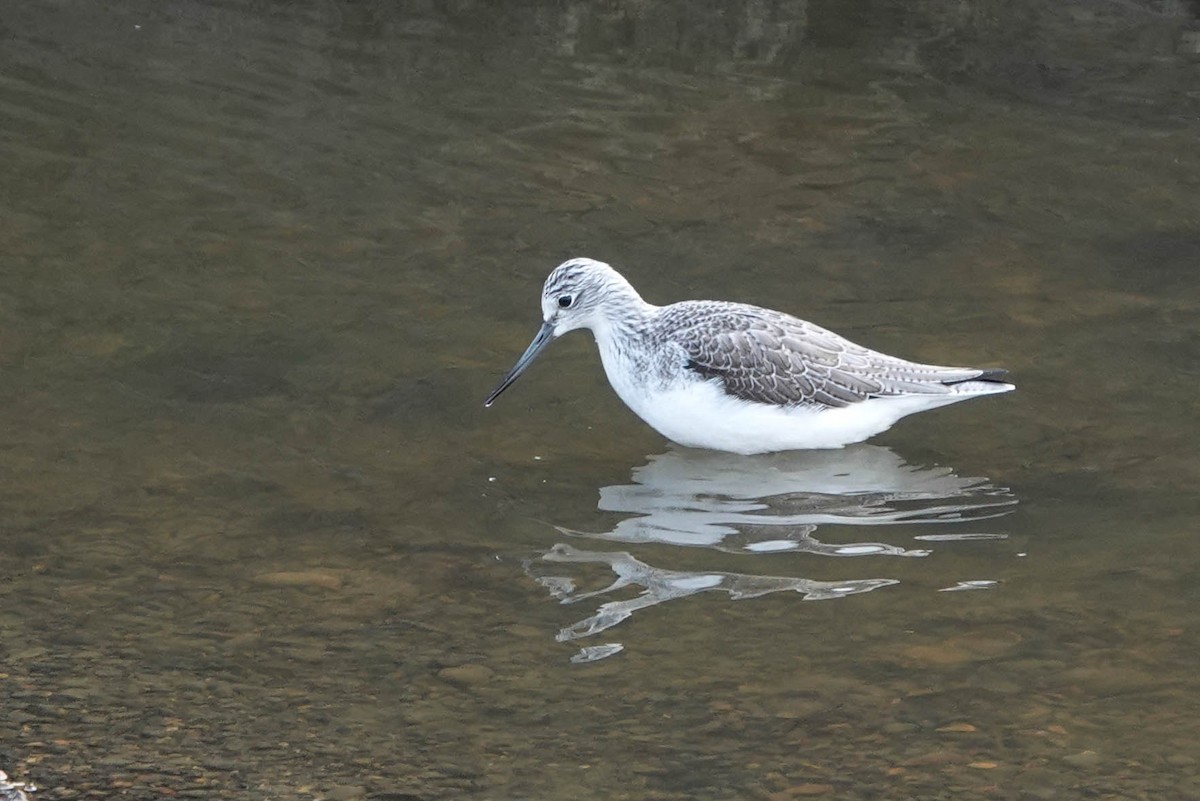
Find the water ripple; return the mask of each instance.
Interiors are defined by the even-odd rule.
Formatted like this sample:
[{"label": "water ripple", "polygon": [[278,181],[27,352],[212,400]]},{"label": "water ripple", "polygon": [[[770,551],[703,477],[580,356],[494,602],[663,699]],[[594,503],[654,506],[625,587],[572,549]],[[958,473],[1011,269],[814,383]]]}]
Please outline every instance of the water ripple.
[{"label": "water ripple", "polygon": [[[927,543],[1004,540],[1005,534],[982,531],[925,532],[930,527],[973,525],[1009,514],[1019,502],[1008,490],[980,477],[960,477],[949,467],[912,465],[884,446],[860,445],[842,450],[802,452],[752,458],[679,448],[649,458],[648,464],[632,469],[632,483],[600,488],[599,511],[630,514],[606,531],[585,532],[558,526],[557,531],[572,538],[640,545],[653,544],[699,548],[746,557],[775,557],[786,552],[838,557],[926,557],[930,548],[910,548],[903,544],[873,540],[844,541],[860,527],[892,527],[909,538]],[[805,600],[824,600],[862,593],[899,583],[899,579],[883,577],[828,581],[783,575],[765,575],[727,571],[692,571],[651,564],[627,551],[590,551],[559,542],[526,568],[561,604],[575,603],[633,587],[641,588],[635,597],[603,602],[594,614],[562,628],[556,638],[563,642],[589,637],[616,626],[640,610],[699,593],[718,591],[737,601],[783,591],[801,592]],[[574,577],[546,573],[546,564],[606,564],[617,578],[601,589],[580,592]],[[622,651],[622,643],[586,648],[571,659],[575,662],[594,662]],[[959,580],[939,591],[979,590],[995,586],[993,579]],[[815,536],[823,529],[840,542],[828,542]]]}]

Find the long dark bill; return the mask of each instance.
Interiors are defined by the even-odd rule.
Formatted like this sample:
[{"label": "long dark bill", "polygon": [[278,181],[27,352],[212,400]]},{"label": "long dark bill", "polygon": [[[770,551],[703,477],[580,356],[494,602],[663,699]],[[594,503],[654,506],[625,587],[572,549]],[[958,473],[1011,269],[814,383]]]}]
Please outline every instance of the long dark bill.
[{"label": "long dark bill", "polygon": [[546,321],[541,327],[526,350],[510,370],[489,394],[484,403],[485,407],[490,407],[497,397],[507,389],[528,367],[554,339],[554,325]]}]

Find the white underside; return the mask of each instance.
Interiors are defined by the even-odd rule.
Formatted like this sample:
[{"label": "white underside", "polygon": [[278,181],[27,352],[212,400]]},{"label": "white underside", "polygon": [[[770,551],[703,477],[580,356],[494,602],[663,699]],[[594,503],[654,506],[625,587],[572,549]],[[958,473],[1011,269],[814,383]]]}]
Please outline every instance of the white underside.
[{"label": "white underside", "polygon": [[[873,398],[843,407],[783,406],[745,401],[727,394],[720,379],[704,379],[685,370],[655,386],[649,379],[655,370],[632,365],[616,344],[613,334],[604,323],[592,326],[605,372],[616,394],[643,420],[668,439],[685,446],[731,452],[745,455],[789,450],[838,448],[865,440],[885,430],[907,415],[977,397],[1010,391],[1016,387],[1005,382],[967,381],[945,387],[946,391]],[[682,364],[687,356],[681,351],[666,356]]]},{"label": "white underside", "polygon": [[911,395],[872,399],[840,408],[785,407],[744,401],[727,395],[718,381],[696,381],[683,386],[655,392],[614,385],[615,390],[635,413],[664,436],[681,445],[747,454],[803,449],[837,448],[864,440],[887,429],[907,415],[979,396],[1009,391],[1013,385],[990,382],[966,382],[955,386],[947,394]]}]

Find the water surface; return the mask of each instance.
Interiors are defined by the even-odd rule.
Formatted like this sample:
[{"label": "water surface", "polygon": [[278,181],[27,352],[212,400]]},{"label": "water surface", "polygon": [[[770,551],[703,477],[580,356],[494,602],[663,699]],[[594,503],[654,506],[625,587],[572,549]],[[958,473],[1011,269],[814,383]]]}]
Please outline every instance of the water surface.
[{"label": "water surface", "polygon": [[[0,248],[0,468],[5,516],[0,535],[0,768],[41,785],[36,797],[404,799],[1193,798],[1200,792],[1197,577],[1200,188],[1200,21],[1188,3],[795,2],[558,4],[126,3],[116,10],[69,0],[0,10]],[[553,264],[575,254],[610,260],[653,302],[708,296],[782,307],[879,349],[918,360],[1009,367],[1020,391],[907,419],[869,445],[832,454],[735,459],[669,447],[611,395],[586,335],[565,339],[489,411],[480,401],[536,330],[539,284]]]}]

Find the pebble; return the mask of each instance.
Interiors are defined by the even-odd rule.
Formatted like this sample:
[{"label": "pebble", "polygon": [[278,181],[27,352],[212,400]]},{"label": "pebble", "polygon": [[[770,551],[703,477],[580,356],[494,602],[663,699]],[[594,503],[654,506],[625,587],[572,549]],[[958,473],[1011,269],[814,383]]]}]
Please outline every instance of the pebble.
[{"label": "pebble", "polygon": [[1102,761],[1100,756],[1097,752],[1090,750],[1086,750],[1081,752],[1063,757],[1063,761],[1072,767],[1083,768],[1092,767],[1098,765]]},{"label": "pebble", "polygon": [[780,791],[768,794],[769,801],[789,801],[794,798],[811,797],[832,793],[834,789],[833,785],[817,783],[803,783],[788,787]]},{"label": "pebble", "polygon": [[936,731],[943,733],[968,733],[977,731],[977,728],[971,724],[963,722],[956,722],[937,728]]},{"label": "pebble", "polygon": [[535,639],[541,638],[545,636],[545,631],[535,626],[524,624],[512,624],[504,628],[508,633],[520,638]]},{"label": "pebble", "polygon": [[328,571],[313,570],[292,572],[284,571],[259,574],[253,578],[256,583],[282,587],[297,587],[306,586],[319,587],[327,589],[339,589],[343,582],[341,576]]},{"label": "pebble", "polygon": [[471,686],[485,683],[493,677],[494,671],[484,665],[474,664],[464,664],[444,668],[437,673],[439,678],[450,683],[462,686]]},{"label": "pebble", "polygon": [[945,750],[936,750],[922,755],[907,761],[908,765],[940,765],[949,764],[962,761],[962,756],[957,752]]}]

